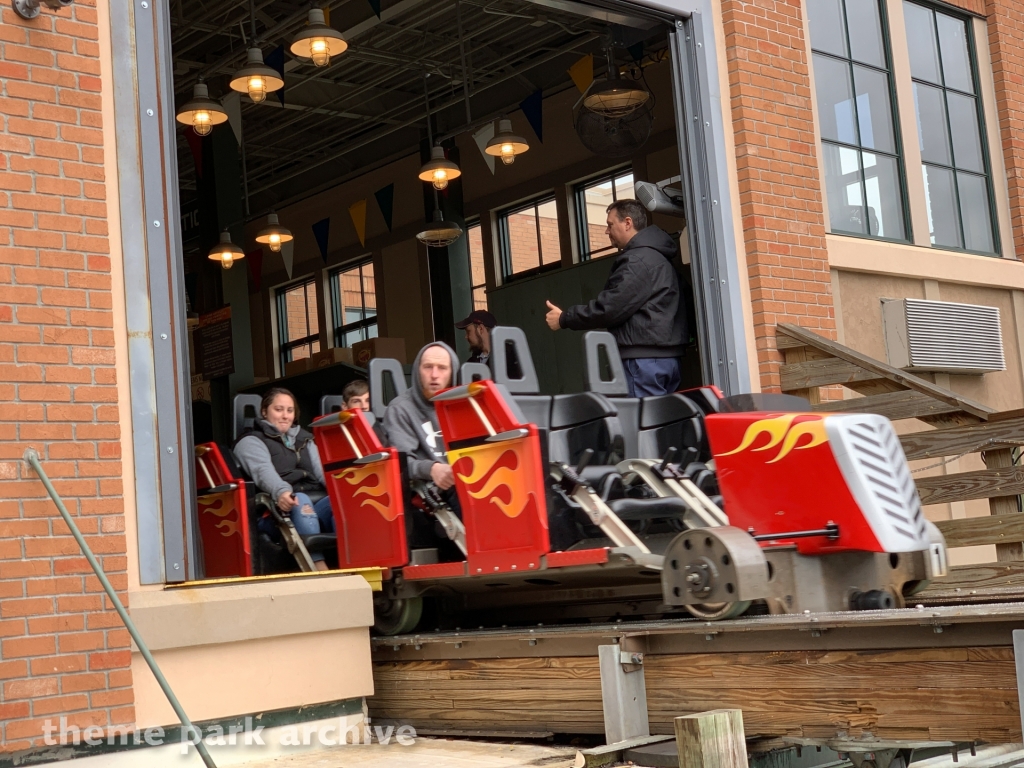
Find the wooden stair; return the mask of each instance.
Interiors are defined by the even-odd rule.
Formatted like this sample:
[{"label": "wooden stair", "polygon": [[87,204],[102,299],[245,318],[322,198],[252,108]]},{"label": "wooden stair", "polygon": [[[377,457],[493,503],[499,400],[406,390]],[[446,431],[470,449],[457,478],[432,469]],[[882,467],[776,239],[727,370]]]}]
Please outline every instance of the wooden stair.
[{"label": "wooden stair", "polygon": [[[986,465],[984,470],[918,478],[916,483],[923,505],[989,499],[990,516],[949,520],[938,523],[950,548],[995,544],[997,552],[997,563],[952,567],[947,578],[932,584],[921,598],[934,602],[1024,598],[1024,520],[1019,500],[1024,491],[1024,467],[1014,463],[1014,449],[1024,446],[1024,410],[999,412],[915,375],[889,365],[799,326],[779,323],[776,339],[785,361],[780,370],[782,391],[809,399],[813,410],[826,413],[876,413],[892,420],[917,419],[936,428],[901,436],[901,441],[908,460],[934,459],[937,463],[979,453]],[[842,386],[862,396],[840,400],[823,398],[822,387]]]}]

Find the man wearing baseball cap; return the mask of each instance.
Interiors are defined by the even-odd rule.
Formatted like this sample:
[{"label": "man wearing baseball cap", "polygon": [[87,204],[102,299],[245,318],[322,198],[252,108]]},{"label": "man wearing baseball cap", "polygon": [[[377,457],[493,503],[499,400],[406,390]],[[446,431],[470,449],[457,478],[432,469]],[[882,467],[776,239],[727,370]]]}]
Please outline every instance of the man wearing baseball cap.
[{"label": "man wearing baseball cap", "polygon": [[491,331],[496,325],[496,318],[489,312],[485,310],[475,310],[466,318],[456,324],[456,328],[465,331],[465,337],[469,345],[471,353],[468,362],[489,364],[491,348]]}]

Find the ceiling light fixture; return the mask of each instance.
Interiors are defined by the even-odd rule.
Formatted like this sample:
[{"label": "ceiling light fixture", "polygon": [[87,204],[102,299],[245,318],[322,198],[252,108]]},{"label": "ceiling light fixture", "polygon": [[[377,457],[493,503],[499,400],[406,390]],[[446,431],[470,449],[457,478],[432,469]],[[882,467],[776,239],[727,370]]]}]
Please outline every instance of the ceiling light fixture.
[{"label": "ceiling light fixture", "polygon": [[594,82],[583,99],[583,105],[588,109],[601,115],[613,118],[626,116],[645,104],[650,98],[650,93],[633,81],[621,78],[613,57],[612,49],[607,50],[608,66],[605,80]]},{"label": "ceiling light fixture", "polygon": [[511,119],[503,118],[499,120],[499,130],[488,142],[485,148],[485,153],[492,156],[499,157],[505,165],[510,165],[514,162],[517,155],[525,153],[530,147],[526,139],[513,133]]},{"label": "ceiling light fixture", "polygon": [[228,115],[219,101],[210,98],[207,85],[200,81],[195,84],[192,99],[184,104],[176,113],[176,120],[182,124],[192,126],[196,133],[201,136],[209,135],[214,125],[222,124],[228,120]]},{"label": "ceiling light fixture", "polygon": [[208,259],[219,262],[223,269],[230,269],[234,262],[244,258],[244,252],[231,241],[230,233],[225,229],[220,235],[220,239],[217,245],[209,251]]},{"label": "ceiling light fixture", "polygon": [[348,48],[348,44],[340,33],[326,24],[324,11],[320,8],[310,8],[307,26],[296,35],[290,46],[290,52],[299,59],[310,59],[318,67],[324,67],[329,65],[332,55],[342,54]]},{"label": "ceiling light fixture", "polygon": [[444,148],[438,145],[431,148],[431,159],[420,168],[419,177],[422,181],[431,183],[438,191],[446,189],[450,181],[462,175],[459,166],[445,157]]},{"label": "ceiling light fixture", "polygon": [[268,244],[272,252],[280,252],[283,243],[293,240],[293,235],[289,230],[280,226],[278,215],[273,212],[269,212],[267,219],[267,226],[258,233],[256,237],[256,242],[263,244]]},{"label": "ceiling light fixture", "polygon": [[267,93],[276,91],[284,86],[284,82],[279,73],[265,64],[260,47],[249,47],[247,54],[247,64],[234,74],[230,82],[230,86],[233,90],[248,94],[254,103],[260,103],[264,101]]},{"label": "ceiling light fixture", "polygon": [[445,220],[439,208],[435,207],[432,221],[426,229],[417,234],[416,238],[427,246],[436,248],[445,247],[453,243],[461,237],[463,231],[458,223]]}]

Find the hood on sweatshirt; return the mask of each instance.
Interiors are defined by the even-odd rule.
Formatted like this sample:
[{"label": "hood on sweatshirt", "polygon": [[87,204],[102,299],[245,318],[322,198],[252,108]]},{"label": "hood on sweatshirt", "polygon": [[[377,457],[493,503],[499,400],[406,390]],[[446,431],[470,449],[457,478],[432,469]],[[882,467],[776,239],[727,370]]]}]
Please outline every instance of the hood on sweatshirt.
[{"label": "hood on sweatshirt", "polygon": [[459,369],[459,360],[454,350],[445,343],[440,341],[435,341],[426,345],[417,353],[412,366],[412,386],[410,387],[411,397],[423,413],[434,413],[434,406],[423,394],[419,371],[422,358],[427,349],[434,347],[440,348],[448,353],[451,364],[451,379],[447,387],[456,385]]},{"label": "hood on sweatshirt", "polygon": [[622,251],[624,253],[629,250],[644,247],[653,249],[669,260],[673,260],[678,256],[679,250],[677,242],[667,233],[659,227],[651,225],[641,230],[633,237]]}]

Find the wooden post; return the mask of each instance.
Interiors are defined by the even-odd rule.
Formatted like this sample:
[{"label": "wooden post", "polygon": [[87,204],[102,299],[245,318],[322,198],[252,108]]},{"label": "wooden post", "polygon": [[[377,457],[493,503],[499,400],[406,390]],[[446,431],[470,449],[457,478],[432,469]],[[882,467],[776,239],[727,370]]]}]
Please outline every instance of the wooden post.
[{"label": "wooden post", "polygon": [[[996,449],[983,452],[986,467],[990,469],[1013,467],[1012,448]],[[996,544],[997,561],[1019,561],[1024,560],[1024,546],[1020,541],[1004,544]],[[1009,514],[1018,512],[1016,496],[1003,496],[999,497],[989,497],[990,515],[998,515]]]},{"label": "wooden post", "polygon": [[680,768],[748,768],[742,713],[740,709],[723,709],[678,717],[674,719],[679,764]]}]

